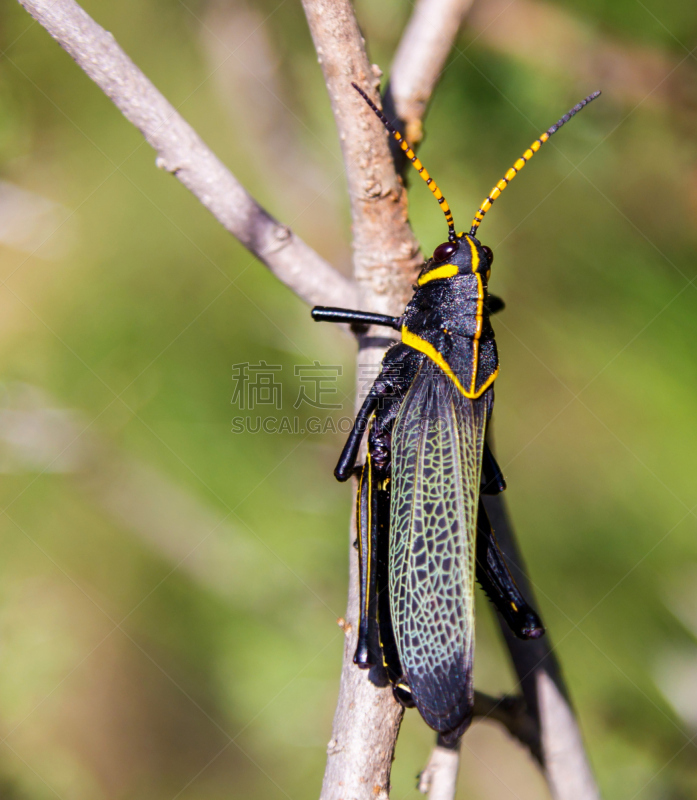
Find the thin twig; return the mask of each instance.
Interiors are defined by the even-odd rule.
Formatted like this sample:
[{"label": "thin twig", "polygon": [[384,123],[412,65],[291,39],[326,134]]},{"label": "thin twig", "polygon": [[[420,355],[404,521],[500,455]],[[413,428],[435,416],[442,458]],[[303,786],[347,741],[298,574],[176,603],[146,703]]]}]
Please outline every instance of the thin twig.
[{"label": "thin twig", "polygon": [[269,26],[264,24],[266,15],[261,5],[250,0],[212,0],[203,6],[203,13],[200,17],[200,36],[212,83],[216,89],[221,108],[226,111],[232,135],[245,142],[258,180],[273,186],[275,207],[292,210],[307,208],[311,213],[302,215],[307,237],[322,237],[326,256],[333,264],[337,258],[347,262],[346,238],[340,233],[343,186],[341,181],[329,182],[327,170],[322,167],[315,151],[317,140],[308,142],[300,120],[292,110],[290,78],[279,55]]},{"label": "thin twig", "polygon": [[419,791],[428,795],[429,800],[451,800],[455,797],[460,759],[459,742],[456,748],[445,747],[438,745],[433,749],[426,766],[419,776],[418,787]]},{"label": "thin twig", "polygon": [[461,23],[472,4],[472,0],[418,0],[398,47],[390,73],[389,91],[395,112],[403,123],[406,137],[413,146],[422,140],[422,122],[429,101],[460,28]]},{"label": "thin twig", "polygon": [[113,36],[101,27],[73,0],[18,0],[24,7],[74,59],[77,63],[141,132],[158,154],[157,165],[173,174],[209,209],[222,225],[258,258],[285,284],[309,304],[351,304],[357,296],[354,285],[334,269],[287,227],[276,221],[254,200],[193,129],[133,63],[117,44]]},{"label": "thin twig", "polygon": [[[559,664],[553,651],[549,634],[539,639],[523,641],[515,637],[499,614],[498,621],[519,681],[528,712],[537,724],[539,732],[539,754],[553,800],[599,800],[600,795],[586,755],[580,731],[561,673]],[[503,495],[483,497],[485,506],[501,548],[518,586],[525,597],[534,605],[534,595],[515,536]]]},{"label": "thin twig", "polygon": [[370,310],[394,314],[401,313],[411,293],[410,287],[422,260],[417,243],[407,221],[407,196],[401,181],[396,174],[387,143],[387,135],[382,125],[351,85],[355,81],[378,103],[376,90],[381,72],[369,63],[351,4],[345,0],[304,0],[305,12],[327,86],[345,163],[353,227],[354,271],[362,293],[363,306]]}]

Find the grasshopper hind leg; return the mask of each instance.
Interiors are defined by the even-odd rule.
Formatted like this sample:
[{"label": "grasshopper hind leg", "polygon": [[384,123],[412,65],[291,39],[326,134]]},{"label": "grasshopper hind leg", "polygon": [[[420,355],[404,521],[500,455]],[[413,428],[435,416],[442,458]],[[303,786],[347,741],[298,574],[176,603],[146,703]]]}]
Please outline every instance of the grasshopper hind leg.
[{"label": "grasshopper hind leg", "polygon": [[477,579],[491,600],[502,615],[515,635],[522,639],[535,639],[544,635],[545,630],[539,617],[523,597],[508,568],[497,542],[486,511],[480,498],[477,525],[476,562],[476,571]]},{"label": "grasshopper hind leg", "polygon": [[389,549],[391,482],[390,444],[392,425],[398,409],[398,401],[387,401],[376,413],[368,438],[368,457],[360,472],[357,507],[358,546],[360,562],[360,618],[358,639],[354,662],[359,668],[370,669],[370,681],[379,686],[391,685],[396,699],[407,708],[414,707],[412,695],[403,673],[391,621],[389,590]]},{"label": "grasshopper hind leg", "polygon": [[389,478],[378,479],[379,472],[373,464],[369,456],[360,473],[357,506],[358,538],[360,585],[360,619],[357,645],[353,661],[360,669],[370,669],[370,680],[381,687],[391,683],[396,699],[406,707],[413,707],[410,690],[403,678],[390,618],[388,587],[388,558],[390,497]]},{"label": "grasshopper hind leg", "polygon": [[357,517],[360,587],[359,605],[360,611],[358,639],[354,662],[359,668],[368,669],[381,663],[381,657],[377,619],[377,529],[378,501],[375,483],[375,471],[369,455],[367,460],[360,471],[357,498]]}]

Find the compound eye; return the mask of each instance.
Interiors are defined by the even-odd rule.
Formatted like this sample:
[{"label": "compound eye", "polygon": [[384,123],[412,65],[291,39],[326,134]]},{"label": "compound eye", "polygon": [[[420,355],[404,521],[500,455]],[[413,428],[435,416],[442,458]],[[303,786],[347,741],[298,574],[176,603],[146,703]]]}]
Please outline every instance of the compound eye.
[{"label": "compound eye", "polygon": [[487,258],[489,267],[492,265],[494,257],[492,249],[486,245],[482,245],[481,248]]},{"label": "compound eye", "polygon": [[436,262],[444,261],[452,257],[454,253],[456,253],[458,249],[458,244],[451,242],[445,242],[436,247],[433,254],[433,260]]}]

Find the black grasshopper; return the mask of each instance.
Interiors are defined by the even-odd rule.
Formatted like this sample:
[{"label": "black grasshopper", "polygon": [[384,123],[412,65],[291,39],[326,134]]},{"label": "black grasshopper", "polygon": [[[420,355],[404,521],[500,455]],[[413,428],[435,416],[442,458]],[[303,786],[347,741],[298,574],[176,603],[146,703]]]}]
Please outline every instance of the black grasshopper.
[{"label": "black grasshopper", "polygon": [[[388,326],[401,332],[401,341],[388,349],[380,372],[359,411],[334,473],[341,482],[357,473],[359,480],[357,505],[360,565],[360,625],[354,662],[361,668],[384,667],[399,701],[417,707],[427,724],[440,733],[443,743],[454,743],[469,725],[473,711],[474,589],[476,577],[518,638],[537,638],[545,633],[539,617],[520,594],[499,549],[480,496],[505,490],[505,481],[485,438],[493,404],[493,384],[500,368],[490,316],[503,308],[503,302],[487,290],[494,253],[474,236],[486,212],[514,176],[560,126],[601,93],[597,92],[584,99],[535,141],[492,190],[476,213],[469,233],[456,233],[447,201],[406,142],[362,90],[353,84],[397,141],[441,205],[449,228],[448,241],[438,246],[422,268],[413,297],[400,317],[318,306],[311,311],[314,320]],[[368,430],[368,450],[365,465],[355,468],[364,431]]]}]

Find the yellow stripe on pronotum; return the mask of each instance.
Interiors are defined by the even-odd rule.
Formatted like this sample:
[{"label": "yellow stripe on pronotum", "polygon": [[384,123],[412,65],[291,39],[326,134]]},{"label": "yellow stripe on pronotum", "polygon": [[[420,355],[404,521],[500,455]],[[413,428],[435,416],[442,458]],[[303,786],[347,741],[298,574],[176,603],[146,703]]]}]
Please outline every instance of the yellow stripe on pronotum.
[{"label": "yellow stripe on pronotum", "polygon": [[476,377],[476,352],[473,367],[473,378],[470,390],[466,390],[441,354],[436,349],[432,344],[407,329],[405,325],[402,328],[402,342],[425,355],[438,365],[452,382],[463,396],[469,399],[474,399],[482,395],[487,388],[492,384],[498,374],[498,367],[482,387],[475,391]]},{"label": "yellow stripe on pronotum", "polygon": [[[465,241],[467,241],[469,245],[471,253],[471,266],[472,272],[476,274],[478,270],[480,262],[480,256],[474,241],[470,237]],[[481,281],[480,280],[479,288],[479,292],[483,299]]]},{"label": "yellow stripe on pronotum", "polygon": [[453,277],[458,274],[459,267],[453,264],[447,264],[436,268],[421,276],[417,281],[418,286],[422,286],[433,280]]}]

